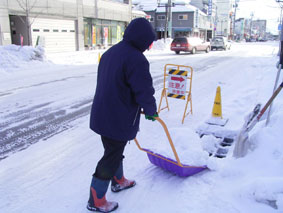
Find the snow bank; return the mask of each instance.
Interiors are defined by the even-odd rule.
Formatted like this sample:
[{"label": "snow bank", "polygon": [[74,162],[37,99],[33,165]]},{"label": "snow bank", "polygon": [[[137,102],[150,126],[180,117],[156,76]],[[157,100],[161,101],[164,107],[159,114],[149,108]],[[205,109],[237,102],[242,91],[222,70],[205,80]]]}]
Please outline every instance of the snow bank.
[{"label": "snow bank", "polygon": [[259,178],[255,180],[254,181],[249,187],[249,190],[252,197],[257,201],[271,206],[276,209],[283,210],[283,177],[271,177],[267,178]]},{"label": "snow bank", "polygon": [[[247,161],[253,157],[254,161],[260,157],[266,161],[262,166],[263,171],[265,171],[265,175],[261,178],[259,178],[250,184],[250,188],[249,193],[253,196],[256,201],[261,202],[267,204],[280,211],[283,211],[283,174],[282,170],[283,160],[283,147],[282,138],[283,116],[282,107],[283,109],[283,101],[278,97],[274,101],[273,112],[272,119],[268,127],[264,128],[265,126],[265,119],[261,124],[255,132],[251,137],[251,142],[253,146],[253,149],[250,154],[252,156],[247,156]],[[272,167],[272,171],[270,168],[267,167]]]},{"label": "snow bank", "polygon": [[270,122],[268,126],[265,125],[266,120],[260,121],[249,134],[249,141],[251,145],[251,148],[248,153],[244,158],[234,159],[228,158],[229,162],[229,168],[226,167],[222,172],[222,176],[228,176],[229,173],[238,178],[237,182],[240,194],[241,197],[245,197],[260,203],[265,204],[281,212],[283,211],[283,148],[282,137],[283,115],[283,110],[282,112],[283,105],[282,94],[278,95],[282,97],[278,97],[274,100]]},{"label": "snow bank", "polygon": [[7,45],[5,46],[0,46],[0,71],[4,71],[8,72],[29,64],[29,66],[31,61],[44,61],[45,57],[44,49],[43,48],[39,46],[35,47],[27,46]]},{"label": "snow bank", "polygon": [[171,38],[167,38],[164,42],[164,39],[160,39],[156,41],[153,42],[153,46],[152,46],[151,50],[170,50],[170,45],[172,41],[172,39]]}]

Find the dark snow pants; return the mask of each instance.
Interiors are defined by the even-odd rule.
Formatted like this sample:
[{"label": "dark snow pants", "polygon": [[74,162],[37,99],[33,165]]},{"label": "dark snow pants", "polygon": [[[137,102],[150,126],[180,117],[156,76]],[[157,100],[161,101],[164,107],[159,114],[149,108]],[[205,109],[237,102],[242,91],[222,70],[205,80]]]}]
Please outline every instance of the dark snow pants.
[{"label": "dark snow pants", "polygon": [[115,140],[102,136],[101,135],[101,139],[104,147],[104,154],[103,156],[98,163],[96,169],[95,173],[92,175],[100,179],[105,180],[111,180],[113,176],[114,176],[120,164],[124,157],[123,155],[124,149],[127,143],[127,141],[119,141]]}]

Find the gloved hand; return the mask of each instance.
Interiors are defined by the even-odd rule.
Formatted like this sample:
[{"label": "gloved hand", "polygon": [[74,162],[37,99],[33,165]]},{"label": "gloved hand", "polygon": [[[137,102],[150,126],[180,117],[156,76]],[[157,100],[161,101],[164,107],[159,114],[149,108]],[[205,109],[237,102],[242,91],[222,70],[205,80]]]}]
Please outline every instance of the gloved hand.
[{"label": "gloved hand", "polygon": [[159,117],[157,111],[153,116],[145,115],[145,119],[155,121],[156,119],[154,118]]}]

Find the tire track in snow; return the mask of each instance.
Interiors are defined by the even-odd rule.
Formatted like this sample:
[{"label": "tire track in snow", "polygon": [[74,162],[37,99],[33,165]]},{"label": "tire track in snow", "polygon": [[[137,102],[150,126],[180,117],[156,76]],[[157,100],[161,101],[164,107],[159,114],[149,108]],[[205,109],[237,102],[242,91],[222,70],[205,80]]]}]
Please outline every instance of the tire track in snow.
[{"label": "tire track in snow", "polygon": [[54,110],[48,105],[52,104],[49,102],[38,105],[11,113],[7,115],[2,117],[5,121],[0,123],[0,160],[1,160],[7,157],[12,153],[28,148],[30,145],[35,143],[41,140],[45,140],[59,133],[69,129],[73,127],[72,121],[73,121],[89,114],[92,101],[92,97],[91,99],[87,99],[77,103],[77,102],[71,105],[66,109],[58,108]]},{"label": "tire track in snow", "polygon": [[13,94],[15,91],[19,90],[26,89],[34,87],[42,86],[43,85],[55,83],[69,80],[70,79],[74,79],[83,78],[87,76],[74,76],[72,77],[68,77],[64,78],[51,81],[42,82],[40,83],[27,86],[23,86],[11,89],[0,93],[0,97],[1,97]]}]

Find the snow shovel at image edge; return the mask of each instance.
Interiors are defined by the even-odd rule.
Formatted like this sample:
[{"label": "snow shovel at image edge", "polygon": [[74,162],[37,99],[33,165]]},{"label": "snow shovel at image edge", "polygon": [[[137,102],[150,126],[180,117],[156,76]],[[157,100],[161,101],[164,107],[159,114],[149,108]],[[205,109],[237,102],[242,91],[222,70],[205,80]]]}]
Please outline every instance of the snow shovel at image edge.
[{"label": "snow shovel at image edge", "polygon": [[141,148],[136,138],[134,140],[139,149],[147,153],[147,155],[151,163],[168,171],[177,174],[178,176],[185,177],[193,175],[206,169],[208,168],[205,166],[193,166],[182,164],[181,163],[170,135],[167,128],[166,124],[158,117],[154,118],[161,124],[166,134],[176,160],[174,160],[169,158],[153,152],[148,149]]},{"label": "snow shovel at image edge", "polygon": [[236,139],[236,142],[233,154],[233,156],[237,158],[244,157],[247,153],[249,147],[248,138],[248,133],[255,125],[260,119],[264,113],[281,90],[283,86],[283,81],[280,86],[276,89],[271,97],[262,109],[260,111],[260,104],[257,104],[252,113],[249,114],[248,117]]}]

